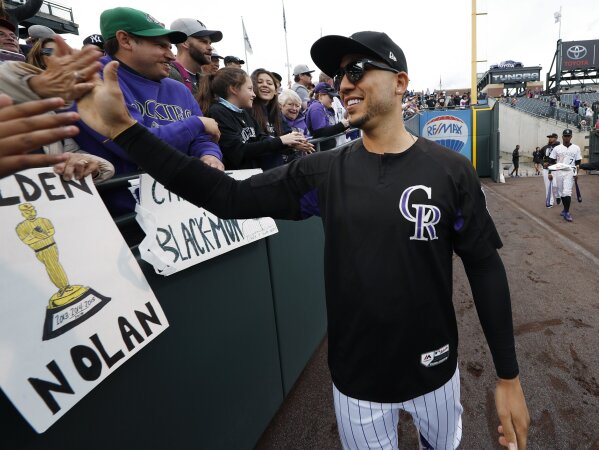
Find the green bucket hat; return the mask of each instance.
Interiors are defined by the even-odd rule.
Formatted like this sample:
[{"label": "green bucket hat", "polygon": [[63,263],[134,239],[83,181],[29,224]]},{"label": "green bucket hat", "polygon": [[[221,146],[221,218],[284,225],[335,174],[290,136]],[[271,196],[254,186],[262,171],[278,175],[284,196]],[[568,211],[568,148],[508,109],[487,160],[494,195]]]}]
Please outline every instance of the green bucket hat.
[{"label": "green bucket hat", "polygon": [[187,39],[187,35],[184,33],[167,29],[157,20],[150,15],[139,10],[127,7],[119,7],[106,10],[100,15],[100,28],[102,36],[106,40],[114,38],[117,32],[121,30],[134,35],[142,37],[149,37],[168,36],[171,43],[176,44],[183,42]]}]

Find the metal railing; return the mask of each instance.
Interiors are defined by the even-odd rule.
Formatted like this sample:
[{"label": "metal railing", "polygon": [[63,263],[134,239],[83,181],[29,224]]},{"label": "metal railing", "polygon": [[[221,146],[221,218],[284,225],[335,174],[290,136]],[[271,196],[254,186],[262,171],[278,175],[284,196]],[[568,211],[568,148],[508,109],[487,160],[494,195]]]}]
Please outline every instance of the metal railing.
[{"label": "metal railing", "polygon": [[[584,118],[577,113],[568,111],[557,106],[549,106],[549,109],[547,113],[538,112],[522,107],[518,107],[518,102],[512,105],[507,102],[501,102],[503,105],[508,106],[535,117],[552,120],[563,123],[576,126],[581,131],[589,131],[591,128],[591,124],[580,124]],[[545,102],[543,99],[534,99],[538,101]]]},{"label": "metal railing", "polygon": [[[314,145],[317,152],[321,151],[320,147],[323,142],[332,140],[342,136],[346,136],[346,135],[360,130],[356,128],[351,128],[343,132],[332,136],[317,138],[308,139],[310,140],[308,141]],[[348,144],[355,140],[351,140],[341,145],[333,147],[336,149],[345,147],[347,143]]]},{"label": "metal railing", "polygon": [[52,2],[48,1],[44,1],[40,9],[40,12],[64,19],[74,23],[74,18],[72,8]]}]

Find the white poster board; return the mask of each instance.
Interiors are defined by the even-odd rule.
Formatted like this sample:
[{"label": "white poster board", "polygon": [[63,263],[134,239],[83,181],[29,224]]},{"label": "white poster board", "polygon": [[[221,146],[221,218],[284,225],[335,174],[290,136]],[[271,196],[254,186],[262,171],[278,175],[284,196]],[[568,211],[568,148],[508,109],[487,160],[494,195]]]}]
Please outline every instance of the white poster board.
[{"label": "white poster board", "polygon": [[[209,212],[192,204],[170,192],[148,175],[144,174],[140,178],[140,204],[136,206],[137,220],[146,235],[139,247],[141,257],[153,266],[157,274],[170,275],[187,268],[278,232],[275,221],[270,218],[246,219],[221,219]],[[242,180],[262,171],[259,169],[226,172],[236,180]]]},{"label": "white poster board", "polygon": [[128,359],[168,327],[168,322],[153,292],[99,196],[90,178],[78,181],[65,182],[49,168],[28,170],[0,180],[0,234],[2,245],[0,258],[0,386],[10,400],[38,433],[43,432]]}]

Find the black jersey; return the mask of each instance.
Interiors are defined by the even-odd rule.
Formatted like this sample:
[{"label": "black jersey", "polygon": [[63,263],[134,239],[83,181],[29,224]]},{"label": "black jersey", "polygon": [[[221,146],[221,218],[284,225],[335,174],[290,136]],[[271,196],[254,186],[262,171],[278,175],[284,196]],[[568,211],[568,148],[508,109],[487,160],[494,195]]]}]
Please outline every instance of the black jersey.
[{"label": "black jersey", "polygon": [[550,159],[549,157],[552,151],[556,146],[560,145],[560,141],[557,141],[552,144],[548,144],[544,146],[541,148],[542,156],[542,161],[545,166],[545,164],[549,165],[551,164]]},{"label": "black jersey", "polygon": [[[288,219],[301,219],[301,200],[306,193],[315,191],[325,231],[325,275],[329,344],[329,365],[334,383],[340,391],[351,397],[378,402],[401,402],[434,390],[449,380],[456,369],[458,340],[456,319],[452,301],[452,256],[454,251],[465,260],[478,261],[495,252],[502,244],[488,211],[478,177],[471,163],[462,156],[421,137],[403,153],[377,154],[368,152],[360,141],[345,148],[314,154],[240,182],[185,156],[162,149],[151,150],[161,143],[134,126],[116,140],[134,160],[143,160],[146,170],[172,191],[224,218],[266,216]],[[517,375],[508,293],[508,306],[500,346],[505,358],[493,359],[506,362],[506,378]],[[487,306],[477,304],[479,311]]]}]

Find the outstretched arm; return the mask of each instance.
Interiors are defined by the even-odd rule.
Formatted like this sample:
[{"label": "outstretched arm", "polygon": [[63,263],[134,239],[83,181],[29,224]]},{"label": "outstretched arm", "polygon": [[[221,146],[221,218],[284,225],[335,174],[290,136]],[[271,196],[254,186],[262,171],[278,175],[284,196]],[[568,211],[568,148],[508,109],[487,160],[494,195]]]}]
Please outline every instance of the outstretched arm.
[{"label": "outstretched arm", "polygon": [[12,105],[12,100],[7,95],[0,95],[0,178],[7,176],[24,169],[35,167],[41,167],[62,162],[67,159],[67,155],[26,154],[27,152],[38,149],[43,146],[77,134],[78,130],[75,126],[71,126],[78,118],[77,113],[63,113],[52,115],[44,114],[64,106],[64,100],[57,98],[34,101],[17,105]]},{"label": "outstretched arm", "polygon": [[130,158],[169,190],[195,204],[204,207],[222,218],[245,218],[267,216],[276,218],[301,219],[300,200],[302,195],[312,189],[307,176],[289,176],[289,166],[285,166],[273,171],[255,176],[243,181],[237,181],[220,171],[208,166],[196,158],[192,158],[176,150],[156,137],[132,119],[125,107],[117,80],[118,62],[111,62],[104,68],[104,82],[98,78],[96,87],[79,102],[79,112],[83,121],[98,132],[110,137],[117,144],[126,151]]},{"label": "outstretched arm", "polygon": [[500,444],[507,447],[511,450],[517,448],[521,450],[526,448],[527,436],[530,419],[524,396],[518,376],[519,372],[515,349],[513,330],[511,304],[507,278],[503,264],[496,250],[483,260],[463,260],[465,269],[470,283],[478,315],[492,355],[498,377],[495,394],[496,409],[501,423],[499,430],[501,435],[499,439]]}]

